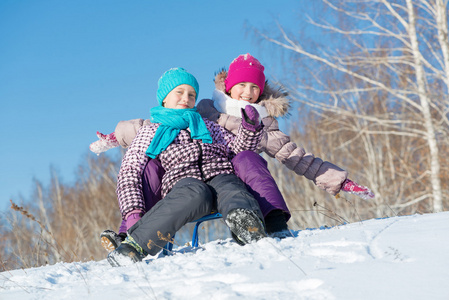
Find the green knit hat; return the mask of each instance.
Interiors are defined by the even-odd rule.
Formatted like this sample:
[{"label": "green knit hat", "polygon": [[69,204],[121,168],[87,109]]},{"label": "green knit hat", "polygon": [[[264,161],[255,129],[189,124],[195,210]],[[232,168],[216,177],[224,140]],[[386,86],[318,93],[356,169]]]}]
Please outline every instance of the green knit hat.
[{"label": "green knit hat", "polygon": [[196,101],[199,93],[199,85],[195,77],[182,68],[172,68],[163,74],[158,81],[157,99],[160,105],[162,106],[163,101],[168,94],[176,87],[183,84],[187,84],[193,87],[196,92],[195,102]]}]

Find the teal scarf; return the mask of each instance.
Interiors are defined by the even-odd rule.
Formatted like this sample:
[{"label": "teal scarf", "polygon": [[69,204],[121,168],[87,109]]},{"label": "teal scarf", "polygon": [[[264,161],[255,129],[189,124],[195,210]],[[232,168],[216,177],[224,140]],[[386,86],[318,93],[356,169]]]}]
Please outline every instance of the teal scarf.
[{"label": "teal scarf", "polygon": [[156,132],[146,152],[149,157],[154,158],[168,147],[173,141],[182,129],[190,128],[191,136],[194,139],[201,139],[205,143],[212,143],[212,139],[204,121],[201,116],[197,111],[196,108],[188,109],[177,109],[165,108],[161,106],[157,106],[150,110],[151,116],[151,121],[154,123],[161,123]]}]

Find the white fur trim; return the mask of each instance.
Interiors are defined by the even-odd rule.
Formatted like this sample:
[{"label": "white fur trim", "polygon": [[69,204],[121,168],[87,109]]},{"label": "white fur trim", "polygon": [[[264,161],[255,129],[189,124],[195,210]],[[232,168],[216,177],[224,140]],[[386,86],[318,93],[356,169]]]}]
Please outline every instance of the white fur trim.
[{"label": "white fur trim", "polygon": [[229,115],[241,118],[241,108],[245,108],[248,105],[250,105],[257,109],[261,119],[268,117],[268,113],[265,107],[258,104],[252,103],[247,102],[234,99],[227,95],[223,92],[215,89],[213,93],[212,100],[214,101],[214,105],[217,110],[222,113],[229,114]]}]

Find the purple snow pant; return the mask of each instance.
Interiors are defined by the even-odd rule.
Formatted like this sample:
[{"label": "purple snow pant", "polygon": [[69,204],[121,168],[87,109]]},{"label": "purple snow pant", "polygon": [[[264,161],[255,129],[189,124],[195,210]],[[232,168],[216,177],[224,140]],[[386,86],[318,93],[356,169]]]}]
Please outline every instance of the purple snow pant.
[{"label": "purple snow pant", "polygon": [[281,210],[285,213],[286,221],[290,219],[291,215],[288,209],[284,199],[278,187],[267,166],[267,161],[260,155],[252,151],[243,151],[235,156],[232,161],[236,175],[246,184],[247,188],[257,201],[264,217],[268,215],[268,213],[274,210]]},{"label": "purple snow pant", "polygon": [[[161,180],[165,172],[159,160],[155,159],[150,159],[147,163],[144,169],[142,176],[142,190],[144,198],[146,211],[149,211],[161,198]],[[119,230],[119,233],[126,233],[127,231],[126,220],[122,220]]]},{"label": "purple snow pant", "polygon": [[[275,181],[267,167],[267,162],[262,156],[252,151],[243,151],[235,156],[232,161],[236,175],[245,183],[248,190],[258,202],[261,211],[264,217],[270,212],[274,210],[282,210],[285,214],[287,222],[291,216],[284,199]],[[145,167],[142,177],[142,186],[145,203],[145,208],[148,212],[161,198],[161,179],[165,172],[158,159],[150,159]],[[123,220],[119,230],[120,233],[127,231],[125,219]]]}]

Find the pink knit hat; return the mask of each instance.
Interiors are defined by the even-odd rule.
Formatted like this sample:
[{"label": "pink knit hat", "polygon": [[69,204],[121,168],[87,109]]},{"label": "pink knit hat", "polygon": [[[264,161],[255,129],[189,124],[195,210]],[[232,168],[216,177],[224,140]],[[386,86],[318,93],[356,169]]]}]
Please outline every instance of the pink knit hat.
[{"label": "pink knit hat", "polygon": [[251,82],[257,85],[260,89],[260,93],[262,95],[265,83],[264,66],[255,58],[249,54],[240,55],[236,58],[233,61],[230,65],[225,81],[226,93],[235,85],[241,82]]}]

